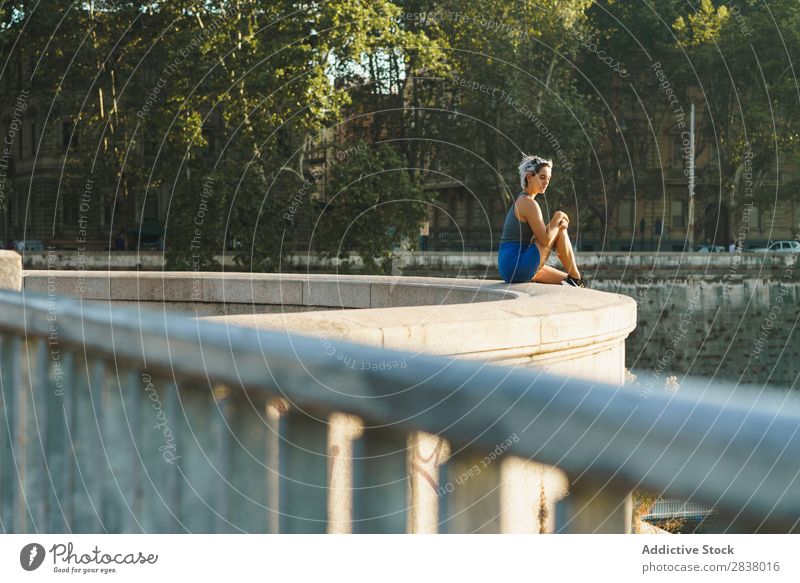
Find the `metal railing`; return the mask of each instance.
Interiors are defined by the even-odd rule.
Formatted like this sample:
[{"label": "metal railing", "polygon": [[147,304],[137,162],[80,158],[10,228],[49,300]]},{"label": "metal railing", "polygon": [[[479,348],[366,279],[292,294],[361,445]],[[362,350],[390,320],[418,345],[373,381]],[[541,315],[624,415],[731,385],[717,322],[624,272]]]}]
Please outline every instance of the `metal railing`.
[{"label": "metal railing", "polygon": [[692,519],[699,522],[714,514],[714,509],[704,505],[675,499],[666,498],[657,500],[644,518],[650,521],[654,521],[674,519]]},{"label": "metal railing", "polygon": [[[386,350],[336,341],[334,355],[319,339],[226,326],[163,313],[86,304],[67,298],[2,291],[0,295],[0,521],[4,532],[422,532],[419,488],[427,490],[426,504],[438,532],[500,532],[503,477],[493,460],[515,456],[557,466],[569,476],[569,495],[557,506],[556,521],[559,532],[629,532],[631,491],[638,488],[714,506],[732,531],[794,531],[800,519],[800,418],[797,411],[762,409],[746,398],[733,395],[726,406],[667,394],[641,394],[629,389],[481,363]],[[412,460],[407,452],[427,439],[436,447]],[[522,516],[541,509],[520,503],[509,510]]]}]

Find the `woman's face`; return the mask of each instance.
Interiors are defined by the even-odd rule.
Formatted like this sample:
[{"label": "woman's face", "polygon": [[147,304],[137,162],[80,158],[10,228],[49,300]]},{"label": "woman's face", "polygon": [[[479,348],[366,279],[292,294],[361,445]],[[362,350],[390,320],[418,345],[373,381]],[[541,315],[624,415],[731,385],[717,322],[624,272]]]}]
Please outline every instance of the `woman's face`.
[{"label": "woman's face", "polygon": [[551,168],[548,166],[542,166],[536,174],[529,174],[529,185],[533,188],[535,193],[544,193],[551,179]]}]

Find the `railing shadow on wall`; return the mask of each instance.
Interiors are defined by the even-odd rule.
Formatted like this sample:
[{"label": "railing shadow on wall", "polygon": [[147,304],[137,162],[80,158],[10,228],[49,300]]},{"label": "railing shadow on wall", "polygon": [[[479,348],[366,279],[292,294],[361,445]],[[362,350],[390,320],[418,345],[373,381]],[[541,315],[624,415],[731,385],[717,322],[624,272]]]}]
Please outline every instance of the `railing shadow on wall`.
[{"label": "railing shadow on wall", "polygon": [[[643,394],[612,385],[553,376],[543,372],[335,341],[338,353],[371,364],[404,360],[408,367],[352,369],[320,350],[320,340],[290,333],[240,328],[163,313],[85,303],[64,297],[1,291],[0,300],[0,379],[3,399],[0,421],[0,514],[4,532],[420,532],[421,511],[408,501],[433,509],[437,532],[501,532],[503,480],[499,459],[535,460],[566,471],[569,492],[552,518],[559,532],[629,532],[631,492],[635,487],[715,506],[731,532],[788,532],[797,530],[800,519],[800,411],[768,408],[734,392],[726,405],[663,393]],[[427,445],[433,435],[444,439],[445,448],[427,452],[424,480],[410,463],[409,449]],[[540,512],[527,503],[506,510],[520,514]],[[413,496],[424,481],[427,499]]]}]

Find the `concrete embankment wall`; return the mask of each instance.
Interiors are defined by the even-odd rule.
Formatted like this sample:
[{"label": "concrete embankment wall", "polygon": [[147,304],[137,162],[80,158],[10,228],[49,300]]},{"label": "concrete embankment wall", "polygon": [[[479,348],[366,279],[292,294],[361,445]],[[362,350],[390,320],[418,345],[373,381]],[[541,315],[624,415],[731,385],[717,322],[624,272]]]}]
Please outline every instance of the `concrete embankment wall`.
[{"label": "concrete embankment wall", "polygon": [[[797,331],[800,300],[800,266],[794,267],[797,256],[786,254],[588,253],[578,253],[578,262],[594,289],[629,295],[638,303],[637,328],[627,340],[626,365],[661,385],[666,377],[686,375],[721,378],[752,383],[791,386],[800,372],[800,336]],[[429,252],[397,254],[390,269],[395,275],[497,279],[496,256],[491,253],[462,253]],[[163,269],[163,253],[157,252],[97,252],[79,256],[71,250],[25,254],[25,268],[48,269]],[[336,272],[336,265],[310,256],[295,257],[285,270],[300,272]],[[222,312],[219,305],[206,304],[186,304],[182,309],[206,315],[252,312],[251,306],[230,304]],[[306,311],[306,306],[290,306],[288,301],[276,311]]]},{"label": "concrete embankment wall", "polygon": [[650,284],[606,281],[598,282],[596,288],[634,297],[639,305],[637,329],[627,340],[626,366],[630,369],[642,371],[642,376],[662,384],[668,376],[696,376],[786,387],[794,385],[800,372],[800,331],[797,326],[800,313],[800,284],[796,281],[786,282],[749,278],[728,289],[723,282],[708,282],[696,279],[654,282]]}]

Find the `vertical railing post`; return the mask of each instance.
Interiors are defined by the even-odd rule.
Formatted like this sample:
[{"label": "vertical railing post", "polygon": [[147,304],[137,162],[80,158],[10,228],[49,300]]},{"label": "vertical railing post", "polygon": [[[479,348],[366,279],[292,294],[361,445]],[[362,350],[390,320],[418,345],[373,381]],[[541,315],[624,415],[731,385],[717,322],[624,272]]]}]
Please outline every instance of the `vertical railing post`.
[{"label": "vertical railing post", "polygon": [[[0,430],[3,434],[0,438],[0,528],[7,533],[17,533],[22,532],[19,520],[21,516],[19,510],[22,496],[19,470],[16,455],[16,442],[19,426],[17,389],[21,364],[20,357],[20,339],[9,334],[2,334],[0,346],[0,385],[2,403],[0,407]],[[0,250],[0,288],[19,292],[22,288],[22,262],[20,254],[10,250]]]},{"label": "vertical railing post", "polygon": [[[445,463],[449,455],[449,444],[442,438],[425,432],[412,432],[409,441],[409,461],[410,471],[409,482],[410,490],[408,532],[418,534],[433,534],[439,531],[440,516],[446,516],[446,492],[440,488],[446,481]],[[439,478],[445,476],[444,481]]]},{"label": "vertical railing post", "polygon": [[68,421],[71,410],[71,392],[74,381],[74,355],[72,351],[60,346],[50,350],[58,350],[58,359],[51,363],[53,368],[50,380],[46,385],[48,404],[47,437],[47,460],[52,492],[49,498],[50,508],[48,514],[47,531],[52,533],[57,532],[69,532],[72,522],[71,490],[72,470],[70,442],[68,428]]},{"label": "vertical railing post", "polygon": [[16,460],[20,475],[20,485],[22,493],[18,500],[19,504],[17,509],[19,532],[42,532],[46,531],[48,499],[50,491],[45,454],[47,439],[47,398],[44,388],[48,365],[46,339],[36,337],[20,341],[21,369],[16,386],[18,407],[16,441]]},{"label": "vertical railing post", "polygon": [[556,503],[567,494],[568,480],[564,472],[555,467],[514,456],[507,456],[499,460],[501,475],[501,532],[513,534],[544,534],[554,532]]},{"label": "vertical railing post", "polygon": [[288,411],[289,406],[285,399],[279,398],[270,399],[265,407],[266,419],[265,444],[266,455],[265,466],[265,485],[267,492],[266,516],[267,526],[267,533],[276,534],[280,532],[280,466],[281,436],[284,429],[284,418]]},{"label": "vertical railing post", "polygon": [[0,452],[0,515],[5,533],[20,533],[19,513],[20,499],[22,495],[21,489],[17,443],[19,428],[18,384],[21,364],[20,353],[20,339],[9,334],[2,336],[0,357],[2,364],[1,374],[2,384],[3,416],[0,426],[3,430],[0,440],[1,447]]},{"label": "vertical railing post", "polygon": [[231,391],[229,387],[218,383],[213,388],[212,392],[217,411],[212,411],[214,423],[213,432],[216,444],[213,459],[216,470],[221,479],[218,478],[218,487],[216,491],[216,516],[214,532],[223,533],[231,532],[231,517],[230,500],[232,495],[230,479],[231,475],[231,461],[232,449],[231,428],[229,422],[232,414]]},{"label": "vertical railing post", "polygon": [[[159,465],[166,475],[166,489],[165,496],[168,506],[165,512],[166,524],[163,532],[176,533],[181,532],[181,509],[182,505],[180,475],[180,461],[184,448],[184,436],[181,432],[179,418],[180,396],[177,382],[166,382],[164,390],[165,398],[165,408],[166,424],[173,439],[173,444],[166,443],[159,459]],[[169,445],[174,445],[174,449],[170,449]]]},{"label": "vertical railing post", "polygon": [[358,495],[354,490],[354,441],[361,437],[363,433],[363,424],[359,418],[341,413],[333,413],[329,418],[328,443],[328,533],[345,534],[353,532],[354,497]]},{"label": "vertical railing post", "polygon": [[[145,480],[144,471],[145,467],[139,451],[143,442],[143,417],[144,409],[148,404],[144,398],[141,375],[139,369],[131,369],[127,377],[128,395],[123,395],[123,401],[130,410],[129,417],[130,434],[129,438],[133,449],[128,456],[129,470],[132,476],[131,483],[127,492],[130,506],[130,512],[127,516],[126,527],[127,532],[141,532],[140,518],[143,514],[144,484]],[[129,408],[126,403],[130,403]]]},{"label": "vertical railing post", "polygon": [[557,505],[557,532],[562,533],[590,534],[595,533],[630,534],[632,518],[632,497],[630,492],[616,484],[592,482],[585,478],[578,482],[571,484],[569,494]]},{"label": "vertical railing post", "polygon": [[63,472],[59,479],[61,486],[59,498],[66,525],[66,532],[73,532],[75,528],[75,498],[74,493],[77,482],[75,468],[75,455],[72,432],[75,426],[75,397],[77,381],[77,373],[76,368],[78,360],[75,352],[70,350],[65,356],[64,363],[63,407],[60,412],[62,416],[62,445],[64,458],[63,463]]}]

